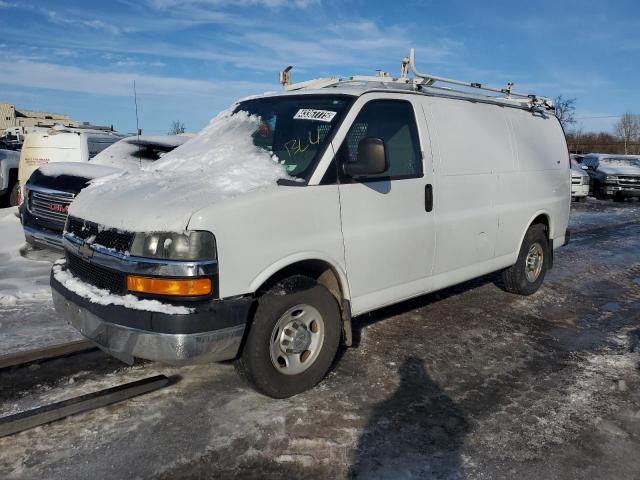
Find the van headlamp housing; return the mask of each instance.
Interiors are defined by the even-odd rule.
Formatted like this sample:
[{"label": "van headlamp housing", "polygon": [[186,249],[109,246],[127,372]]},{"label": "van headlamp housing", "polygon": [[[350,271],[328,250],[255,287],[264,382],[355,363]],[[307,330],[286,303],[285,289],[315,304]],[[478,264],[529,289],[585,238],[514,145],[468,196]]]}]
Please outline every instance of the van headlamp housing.
[{"label": "van headlamp housing", "polygon": [[133,256],[158,259],[191,261],[214,260],[217,258],[215,237],[211,232],[203,231],[186,231],[182,232],[146,232],[136,233],[129,253]]}]

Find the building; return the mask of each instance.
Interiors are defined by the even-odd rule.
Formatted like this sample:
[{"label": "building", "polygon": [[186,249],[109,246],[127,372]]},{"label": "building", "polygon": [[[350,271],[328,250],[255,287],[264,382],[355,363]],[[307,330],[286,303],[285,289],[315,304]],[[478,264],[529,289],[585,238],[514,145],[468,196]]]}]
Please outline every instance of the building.
[{"label": "building", "polygon": [[80,123],[70,119],[67,115],[55,113],[34,111],[18,109],[14,105],[6,103],[0,103],[0,135],[4,130],[16,127],[51,127],[57,124],[70,127],[78,127]]}]

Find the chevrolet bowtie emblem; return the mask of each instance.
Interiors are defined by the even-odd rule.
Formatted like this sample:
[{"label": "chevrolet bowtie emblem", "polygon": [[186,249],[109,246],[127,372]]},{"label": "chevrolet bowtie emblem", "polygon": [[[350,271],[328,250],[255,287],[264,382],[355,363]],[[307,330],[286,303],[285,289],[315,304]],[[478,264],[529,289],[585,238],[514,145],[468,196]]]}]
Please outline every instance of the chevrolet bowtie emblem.
[{"label": "chevrolet bowtie emblem", "polygon": [[93,256],[94,252],[90,245],[83,243],[82,245],[78,247],[78,253],[82,258],[87,259],[91,258]]}]

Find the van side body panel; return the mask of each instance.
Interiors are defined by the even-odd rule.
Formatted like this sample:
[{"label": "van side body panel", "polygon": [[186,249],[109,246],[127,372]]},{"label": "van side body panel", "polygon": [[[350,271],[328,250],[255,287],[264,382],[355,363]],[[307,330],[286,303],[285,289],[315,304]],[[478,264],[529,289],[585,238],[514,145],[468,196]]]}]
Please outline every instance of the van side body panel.
[{"label": "van side body panel", "polygon": [[555,248],[562,245],[568,224],[570,204],[571,186],[568,152],[564,135],[557,119],[552,115],[536,113],[513,109],[504,109],[505,116],[510,125],[515,148],[517,167],[513,173],[501,175],[499,182],[499,196],[500,226],[496,251],[497,256],[513,252],[515,240],[518,249],[526,230],[533,220],[540,215],[545,215],[549,222],[549,238],[554,240]]},{"label": "van side body panel", "polygon": [[253,293],[272,275],[284,267],[303,260],[323,260],[333,267],[342,283],[341,288],[348,295],[340,219],[340,210],[337,185],[320,186],[280,187],[275,189],[259,190],[199,210],[189,219],[188,230],[207,230],[215,233],[219,263],[219,298]]}]

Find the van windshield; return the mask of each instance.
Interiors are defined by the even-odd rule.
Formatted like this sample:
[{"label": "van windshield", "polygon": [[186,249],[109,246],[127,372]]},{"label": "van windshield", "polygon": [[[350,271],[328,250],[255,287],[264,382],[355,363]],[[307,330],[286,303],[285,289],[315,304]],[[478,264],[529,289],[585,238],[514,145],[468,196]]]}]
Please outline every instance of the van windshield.
[{"label": "van windshield", "polygon": [[243,111],[260,118],[259,126],[253,135],[253,141],[256,146],[272,152],[286,168],[288,174],[294,177],[308,179],[325,147],[331,133],[340,120],[342,113],[349,102],[349,98],[336,96],[306,96],[261,98],[241,102],[234,112]]}]

